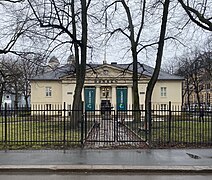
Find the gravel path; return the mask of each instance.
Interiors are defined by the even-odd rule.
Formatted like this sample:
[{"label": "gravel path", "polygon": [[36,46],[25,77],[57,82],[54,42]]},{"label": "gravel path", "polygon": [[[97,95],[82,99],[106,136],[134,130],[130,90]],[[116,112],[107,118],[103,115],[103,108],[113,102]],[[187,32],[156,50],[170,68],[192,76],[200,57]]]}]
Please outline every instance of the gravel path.
[{"label": "gravel path", "polygon": [[131,147],[140,148],[146,148],[147,146],[143,139],[142,139],[134,132],[126,126],[124,124],[114,121],[114,119],[104,119],[100,118],[102,119],[98,119],[90,130],[85,141],[85,148],[106,148],[115,147],[113,148],[123,147],[127,148],[128,147],[133,148]]}]

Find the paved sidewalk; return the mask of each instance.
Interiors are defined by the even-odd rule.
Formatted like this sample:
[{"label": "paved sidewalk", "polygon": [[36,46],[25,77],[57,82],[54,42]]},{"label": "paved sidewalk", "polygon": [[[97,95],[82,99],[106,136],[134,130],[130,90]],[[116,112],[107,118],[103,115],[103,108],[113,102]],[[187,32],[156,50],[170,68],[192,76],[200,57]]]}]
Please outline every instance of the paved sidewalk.
[{"label": "paved sidewalk", "polygon": [[92,171],[96,172],[100,171],[127,172],[147,172],[145,171],[152,172],[150,171],[158,172],[162,171],[175,172],[197,172],[212,173],[212,149],[170,149],[154,150],[150,149],[134,150],[94,150],[76,149],[74,150],[68,150],[64,151],[60,150],[37,150],[31,151],[27,150],[13,151],[0,151],[0,171],[10,171],[8,170],[23,171],[70,171],[76,172],[83,171]]}]

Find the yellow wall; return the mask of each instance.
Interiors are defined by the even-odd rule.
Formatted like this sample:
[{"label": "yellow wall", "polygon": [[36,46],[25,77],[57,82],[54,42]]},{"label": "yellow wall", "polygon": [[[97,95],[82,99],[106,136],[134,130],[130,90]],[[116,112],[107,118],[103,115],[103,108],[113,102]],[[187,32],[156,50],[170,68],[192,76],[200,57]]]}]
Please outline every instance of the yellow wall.
[{"label": "yellow wall", "polygon": [[73,99],[75,87],[75,84],[70,84],[70,81],[69,83],[67,82],[63,82],[62,85],[62,100],[60,101],[65,102],[66,102],[67,106],[72,104],[73,103]]},{"label": "yellow wall", "polygon": [[[59,81],[31,81],[31,104],[61,104],[62,102],[62,89],[61,82]],[[52,89],[52,95],[51,97],[47,97],[46,94],[46,87],[51,87]]]},{"label": "yellow wall", "polygon": [[[182,99],[182,82],[180,81],[158,81],[156,84],[155,89],[154,87],[152,102],[153,103],[157,105],[162,104],[168,104],[169,101],[173,102],[172,103],[172,105],[181,105]],[[166,87],[167,89],[167,96],[165,97],[161,97],[161,87]]]},{"label": "yellow wall", "polygon": [[[65,101],[67,105],[73,103],[73,98],[74,94],[75,84],[70,84],[70,82],[66,81],[62,83],[59,81],[32,81],[31,84],[31,104],[63,104]],[[159,105],[162,104],[168,104],[169,101],[171,101],[173,105],[181,105],[182,89],[182,85],[181,81],[158,81],[154,89],[152,97],[152,103]],[[141,85],[140,83],[138,88],[140,100],[140,104],[144,104],[145,100],[146,91],[147,83],[142,83]],[[128,90],[128,102],[132,102],[132,93],[131,86],[128,85],[129,89]],[[46,87],[52,87],[52,96],[50,97],[46,97]],[[165,97],[161,97],[161,87],[166,87],[167,89],[167,96]],[[82,95],[84,98],[84,92],[83,90]],[[105,86],[102,83],[101,86]],[[112,98],[115,98],[114,94]]]}]

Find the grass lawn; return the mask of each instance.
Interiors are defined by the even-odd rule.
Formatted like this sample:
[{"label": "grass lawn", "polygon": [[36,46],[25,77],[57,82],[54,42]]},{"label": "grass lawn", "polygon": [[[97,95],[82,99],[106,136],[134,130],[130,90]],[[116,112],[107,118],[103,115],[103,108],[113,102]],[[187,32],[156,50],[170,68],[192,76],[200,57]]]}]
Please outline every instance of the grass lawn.
[{"label": "grass lawn", "polygon": [[[62,117],[52,117],[47,120],[41,118],[37,118],[33,119],[30,115],[29,117],[7,117],[7,129],[5,126],[4,117],[0,117],[0,149],[5,146],[5,138],[7,141],[7,146],[13,149],[32,147],[33,149],[42,148],[54,147],[69,146],[81,145],[82,136],[81,132],[81,128],[75,129],[71,129],[72,125],[70,119],[66,118],[65,125]],[[212,117],[208,116],[204,118],[204,122],[200,122],[198,117],[183,116],[181,119],[180,116],[173,116],[170,122],[168,121],[168,117],[164,117],[160,116],[159,118],[152,121],[151,138],[153,144],[157,147],[162,144],[196,144],[200,145],[203,144],[207,144],[212,145]],[[148,138],[148,134],[144,131],[138,131],[143,126],[142,121],[138,122],[129,121],[124,123],[126,125],[143,139]],[[93,122],[88,121],[87,128],[87,132],[93,124]],[[85,133],[83,130],[83,139],[85,139]],[[7,132],[6,134],[5,129]]]},{"label": "grass lawn", "polygon": [[204,122],[206,123],[200,122],[196,122],[189,121],[185,122],[172,122],[170,127],[168,122],[157,122],[153,123],[152,134],[152,140],[155,141],[175,142],[194,143],[198,143],[211,142],[212,140],[212,123],[210,122]]},{"label": "grass lawn", "polygon": [[[28,146],[38,148],[36,147],[44,146],[48,147],[49,146],[76,145],[81,143],[81,133],[80,129],[71,129],[71,123],[70,121],[66,121],[64,126],[64,121],[61,121],[61,119],[57,119],[47,120],[49,121],[42,120],[30,121],[29,119],[21,120],[18,118],[13,117],[13,118],[8,119],[7,128],[5,127],[5,123],[0,122],[0,148],[2,147],[1,146],[5,145],[5,139],[7,139],[7,145],[16,148],[24,146],[24,147]],[[6,129],[7,133],[5,131]]]},{"label": "grass lawn", "polygon": [[[167,117],[162,118],[158,119],[154,119],[152,122],[151,137],[152,143],[157,145],[170,143],[171,144],[208,144],[212,145],[212,117],[204,117],[204,122],[200,122],[198,117],[194,117],[185,119],[185,117],[181,119],[180,119],[179,115],[175,117],[173,116],[171,121],[169,122]],[[138,122],[127,122],[126,125],[144,139],[146,136],[148,139],[148,134],[146,134],[146,131],[139,131],[139,127],[140,129],[142,127],[142,123]]]}]

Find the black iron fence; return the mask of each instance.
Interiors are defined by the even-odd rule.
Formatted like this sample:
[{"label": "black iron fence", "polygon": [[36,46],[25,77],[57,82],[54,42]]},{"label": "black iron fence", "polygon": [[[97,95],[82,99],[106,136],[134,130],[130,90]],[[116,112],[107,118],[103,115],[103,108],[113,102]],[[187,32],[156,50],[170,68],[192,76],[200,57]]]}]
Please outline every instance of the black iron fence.
[{"label": "black iron fence", "polygon": [[[56,146],[60,147],[82,145],[84,137],[83,122],[83,115],[82,111],[71,111],[64,108],[60,105],[51,106],[48,110],[46,105],[38,105],[32,107],[29,109],[22,108],[15,109],[7,108],[7,106],[1,111],[0,122],[0,146],[8,147],[29,146],[35,148],[43,146],[48,147],[52,146],[56,147]],[[78,114],[77,125],[75,120],[73,121],[72,114]]]},{"label": "black iron fence", "polygon": [[119,111],[114,110],[86,111],[74,111],[64,108],[66,104],[62,105],[57,105],[53,106],[41,105],[34,106],[29,109],[22,108],[16,109],[7,108],[7,106],[1,109],[0,124],[0,148],[19,148],[28,146],[34,148],[39,148],[43,146],[48,147],[56,147],[60,148],[76,146],[92,145],[96,146],[96,143],[105,145],[131,145],[139,147],[144,147],[144,143],[153,148],[166,147],[191,147],[212,146],[212,111],[190,111],[182,110],[181,107],[170,107],[162,110],[158,107],[152,107],[151,116],[151,121],[147,122],[145,119],[146,110],[136,111],[131,110]]},{"label": "black iron fence", "polygon": [[176,146],[183,147],[189,146],[196,147],[206,147],[212,145],[212,111],[201,109],[202,110],[192,111],[182,110],[181,107],[171,107],[171,103],[168,110],[161,110],[157,107],[153,107],[152,116],[151,135],[149,135],[149,139],[151,142],[152,147],[164,147],[169,146],[178,147]]}]

